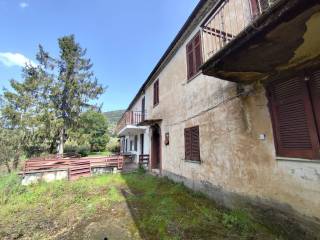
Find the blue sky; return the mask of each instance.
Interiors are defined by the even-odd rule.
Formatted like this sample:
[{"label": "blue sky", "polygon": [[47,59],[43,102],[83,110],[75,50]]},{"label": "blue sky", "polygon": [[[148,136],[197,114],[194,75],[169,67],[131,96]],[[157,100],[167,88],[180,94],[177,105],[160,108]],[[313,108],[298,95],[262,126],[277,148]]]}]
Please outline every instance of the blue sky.
[{"label": "blue sky", "polygon": [[0,0],[0,88],[7,87],[10,78],[21,80],[21,66],[26,61],[30,60],[35,62],[35,56],[39,42],[54,56],[58,55],[57,38],[65,35],[74,34],[81,46],[88,49],[87,56],[91,58],[94,65],[93,69],[100,83],[108,87],[107,91],[99,100],[103,105],[103,110],[107,111],[121,109],[125,109],[173,39],[199,0],[124,0],[120,1],[104,0],[31,0],[22,1],[10,0]]}]

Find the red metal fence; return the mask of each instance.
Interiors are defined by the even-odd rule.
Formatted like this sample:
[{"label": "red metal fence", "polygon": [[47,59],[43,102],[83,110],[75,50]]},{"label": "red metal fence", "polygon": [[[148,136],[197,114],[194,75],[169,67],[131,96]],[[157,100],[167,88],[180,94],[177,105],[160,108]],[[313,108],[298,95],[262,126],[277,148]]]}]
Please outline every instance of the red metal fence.
[{"label": "red metal fence", "polygon": [[113,156],[97,158],[71,158],[65,159],[67,158],[61,158],[57,156],[47,158],[36,158],[28,160],[25,163],[23,171],[23,174],[29,173],[33,173],[45,171],[55,171],[64,170],[68,171],[69,176],[69,180],[73,180],[77,179],[81,177],[91,176],[91,169],[99,167],[115,167],[119,169],[123,169],[124,159],[123,161],[123,156]]}]

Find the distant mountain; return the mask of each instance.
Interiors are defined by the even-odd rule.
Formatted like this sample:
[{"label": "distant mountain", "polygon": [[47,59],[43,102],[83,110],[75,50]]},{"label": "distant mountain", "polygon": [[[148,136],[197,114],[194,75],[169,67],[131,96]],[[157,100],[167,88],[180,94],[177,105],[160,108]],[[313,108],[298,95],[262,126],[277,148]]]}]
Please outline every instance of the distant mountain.
[{"label": "distant mountain", "polygon": [[114,125],[117,124],[117,123],[120,119],[125,111],[126,110],[115,110],[117,111],[112,111],[106,112],[104,113],[108,120],[110,124]]}]

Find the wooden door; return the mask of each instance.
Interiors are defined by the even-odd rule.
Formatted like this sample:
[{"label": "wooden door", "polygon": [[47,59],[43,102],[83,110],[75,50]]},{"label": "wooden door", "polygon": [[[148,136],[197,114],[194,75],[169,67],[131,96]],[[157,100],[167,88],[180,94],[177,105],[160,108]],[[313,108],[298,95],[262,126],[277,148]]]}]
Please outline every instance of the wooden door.
[{"label": "wooden door", "polygon": [[160,169],[161,167],[161,131],[159,126],[157,125],[156,125],[152,127],[152,137],[151,162],[151,169]]}]

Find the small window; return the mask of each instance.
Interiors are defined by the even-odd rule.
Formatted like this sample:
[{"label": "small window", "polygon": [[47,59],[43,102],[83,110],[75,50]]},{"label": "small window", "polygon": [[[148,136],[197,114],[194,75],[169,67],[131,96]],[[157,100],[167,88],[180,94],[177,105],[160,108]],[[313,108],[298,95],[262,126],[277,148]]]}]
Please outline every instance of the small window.
[{"label": "small window", "polygon": [[134,140],[134,151],[137,151],[138,141],[138,137],[139,136],[135,135]]},{"label": "small window", "polygon": [[199,126],[194,126],[196,127],[187,128],[184,130],[185,140],[185,159],[188,160],[196,161],[200,161],[200,150],[199,131]]},{"label": "small window", "polygon": [[187,59],[187,76],[188,80],[189,80],[196,75],[199,71],[203,61],[202,59],[202,55],[201,38],[200,32],[198,32],[194,38],[188,43],[186,47]]},{"label": "small window", "polygon": [[153,100],[155,101],[153,101],[154,105],[155,106],[159,104],[159,80],[158,80],[154,82],[154,94],[153,98],[154,96]]}]

